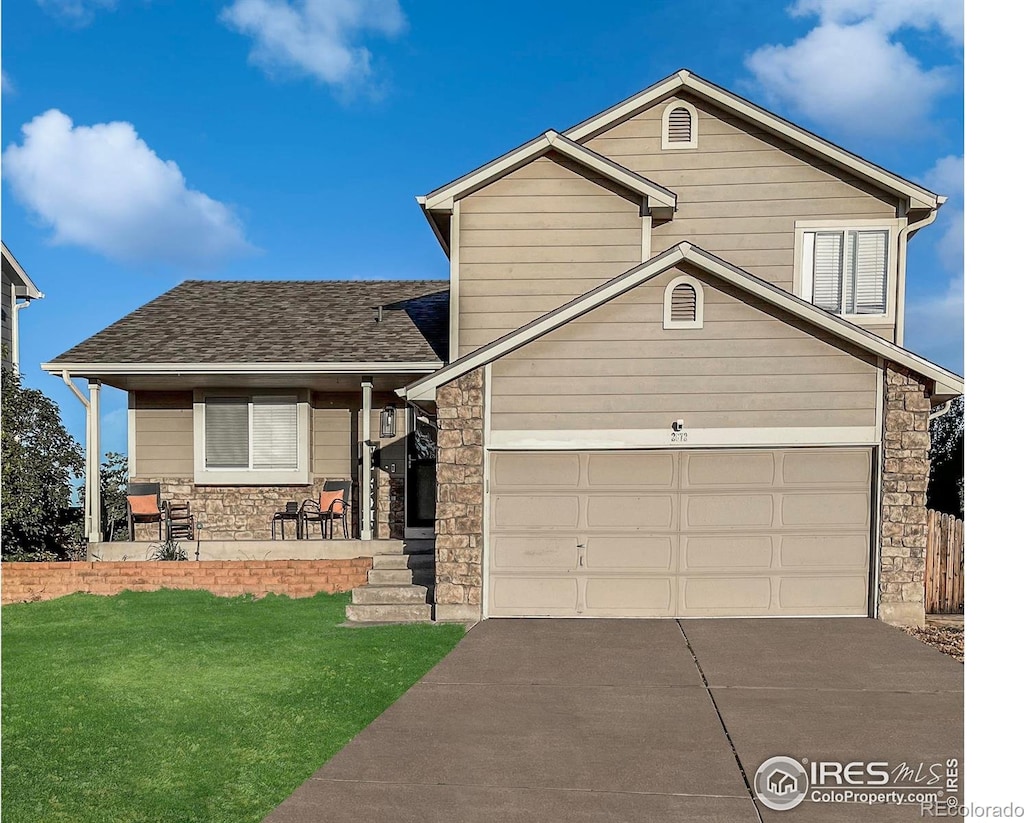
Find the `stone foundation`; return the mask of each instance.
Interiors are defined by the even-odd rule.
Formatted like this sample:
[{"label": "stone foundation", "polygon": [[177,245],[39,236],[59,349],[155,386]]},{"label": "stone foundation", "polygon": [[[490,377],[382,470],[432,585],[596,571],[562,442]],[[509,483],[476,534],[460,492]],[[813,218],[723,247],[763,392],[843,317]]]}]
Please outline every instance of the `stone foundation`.
[{"label": "stone foundation", "polygon": [[376,539],[400,539],[404,537],[405,512],[405,478],[398,476],[394,476],[381,469],[374,469],[377,473]]},{"label": "stone foundation", "polygon": [[[262,540],[271,538],[271,520],[274,513],[283,510],[287,502],[301,503],[307,499],[318,499],[326,478],[316,478],[313,486],[260,486],[196,485],[191,478],[171,477],[136,477],[131,482],[159,482],[161,486],[161,499],[177,502],[189,502],[197,523],[203,523],[202,540]],[[136,541],[158,542],[159,538],[159,525],[155,523],[136,523]],[[358,538],[358,489],[353,487],[349,535]],[[285,523],[289,536],[294,537],[294,523]],[[335,522],[335,536],[340,538],[341,520]]]},{"label": "stone foundation", "polygon": [[481,616],[482,580],[484,457],[483,440],[484,400],[482,369],[478,369],[437,389],[436,395],[438,428],[435,560],[435,616],[437,620],[479,620]]},{"label": "stone foundation", "polygon": [[886,366],[885,383],[882,458],[880,578],[879,618],[886,622],[898,625],[923,626],[925,621],[924,582],[927,542],[927,523],[926,495],[930,465],[929,457],[930,439],[928,424],[930,402],[923,384],[918,377],[904,368],[890,363]]}]

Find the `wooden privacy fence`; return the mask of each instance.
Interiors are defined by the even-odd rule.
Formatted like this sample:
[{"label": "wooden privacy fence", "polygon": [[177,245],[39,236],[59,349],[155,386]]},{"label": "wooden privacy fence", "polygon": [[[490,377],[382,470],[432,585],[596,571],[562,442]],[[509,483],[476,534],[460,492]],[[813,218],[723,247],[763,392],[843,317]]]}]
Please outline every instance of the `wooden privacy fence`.
[{"label": "wooden privacy fence", "polygon": [[925,607],[928,614],[955,614],[964,612],[964,522],[951,515],[933,510],[927,510],[927,548],[925,574]]}]

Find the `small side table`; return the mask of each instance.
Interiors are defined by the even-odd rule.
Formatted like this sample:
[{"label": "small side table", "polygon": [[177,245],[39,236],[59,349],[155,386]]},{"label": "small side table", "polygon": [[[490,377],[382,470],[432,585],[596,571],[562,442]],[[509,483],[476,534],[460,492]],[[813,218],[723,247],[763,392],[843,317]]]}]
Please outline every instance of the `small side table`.
[{"label": "small side table", "polygon": [[281,538],[282,540],[286,539],[285,530],[285,523],[292,520],[295,524],[296,534],[296,539],[302,538],[298,503],[292,502],[287,502],[284,511],[278,511],[273,515],[271,527],[272,539],[276,539],[276,533],[278,525],[280,526]]}]

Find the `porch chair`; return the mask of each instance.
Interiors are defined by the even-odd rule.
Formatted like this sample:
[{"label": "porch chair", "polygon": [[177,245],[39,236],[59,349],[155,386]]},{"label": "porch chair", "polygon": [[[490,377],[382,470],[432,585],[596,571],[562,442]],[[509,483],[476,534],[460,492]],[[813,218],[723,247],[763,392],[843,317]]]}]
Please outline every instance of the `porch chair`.
[{"label": "porch chair", "polygon": [[163,541],[164,525],[164,512],[160,497],[160,483],[128,483],[126,490],[128,517],[129,537],[130,541],[135,541],[135,523],[158,523],[160,541]]},{"label": "porch chair", "polygon": [[327,480],[318,500],[308,499],[304,501],[299,511],[303,534],[308,539],[310,523],[319,523],[322,539],[333,539],[333,524],[336,519],[341,519],[343,538],[347,540],[349,536],[348,521],[349,517],[352,482]]},{"label": "porch chair", "polygon": [[166,532],[169,540],[182,540],[191,541],[195,539],[195,517],[191,512],[190,502],[174,503],[170,501],[164,501],[164,511],[166,522]]}]

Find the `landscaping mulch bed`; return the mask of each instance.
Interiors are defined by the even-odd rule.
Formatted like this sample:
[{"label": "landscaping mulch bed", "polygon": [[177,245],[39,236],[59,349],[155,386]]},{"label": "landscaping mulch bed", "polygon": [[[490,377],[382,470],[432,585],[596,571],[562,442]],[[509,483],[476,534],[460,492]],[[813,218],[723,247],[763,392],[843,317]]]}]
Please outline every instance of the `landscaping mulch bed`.
[{"label": "landscaping mulch bed", "polygon": [[904,631],[924,643],[952,657],[962,663],[964,659],[964,629],[959,627],[939,626],[929,626],[921,628],[904,627]]}]

